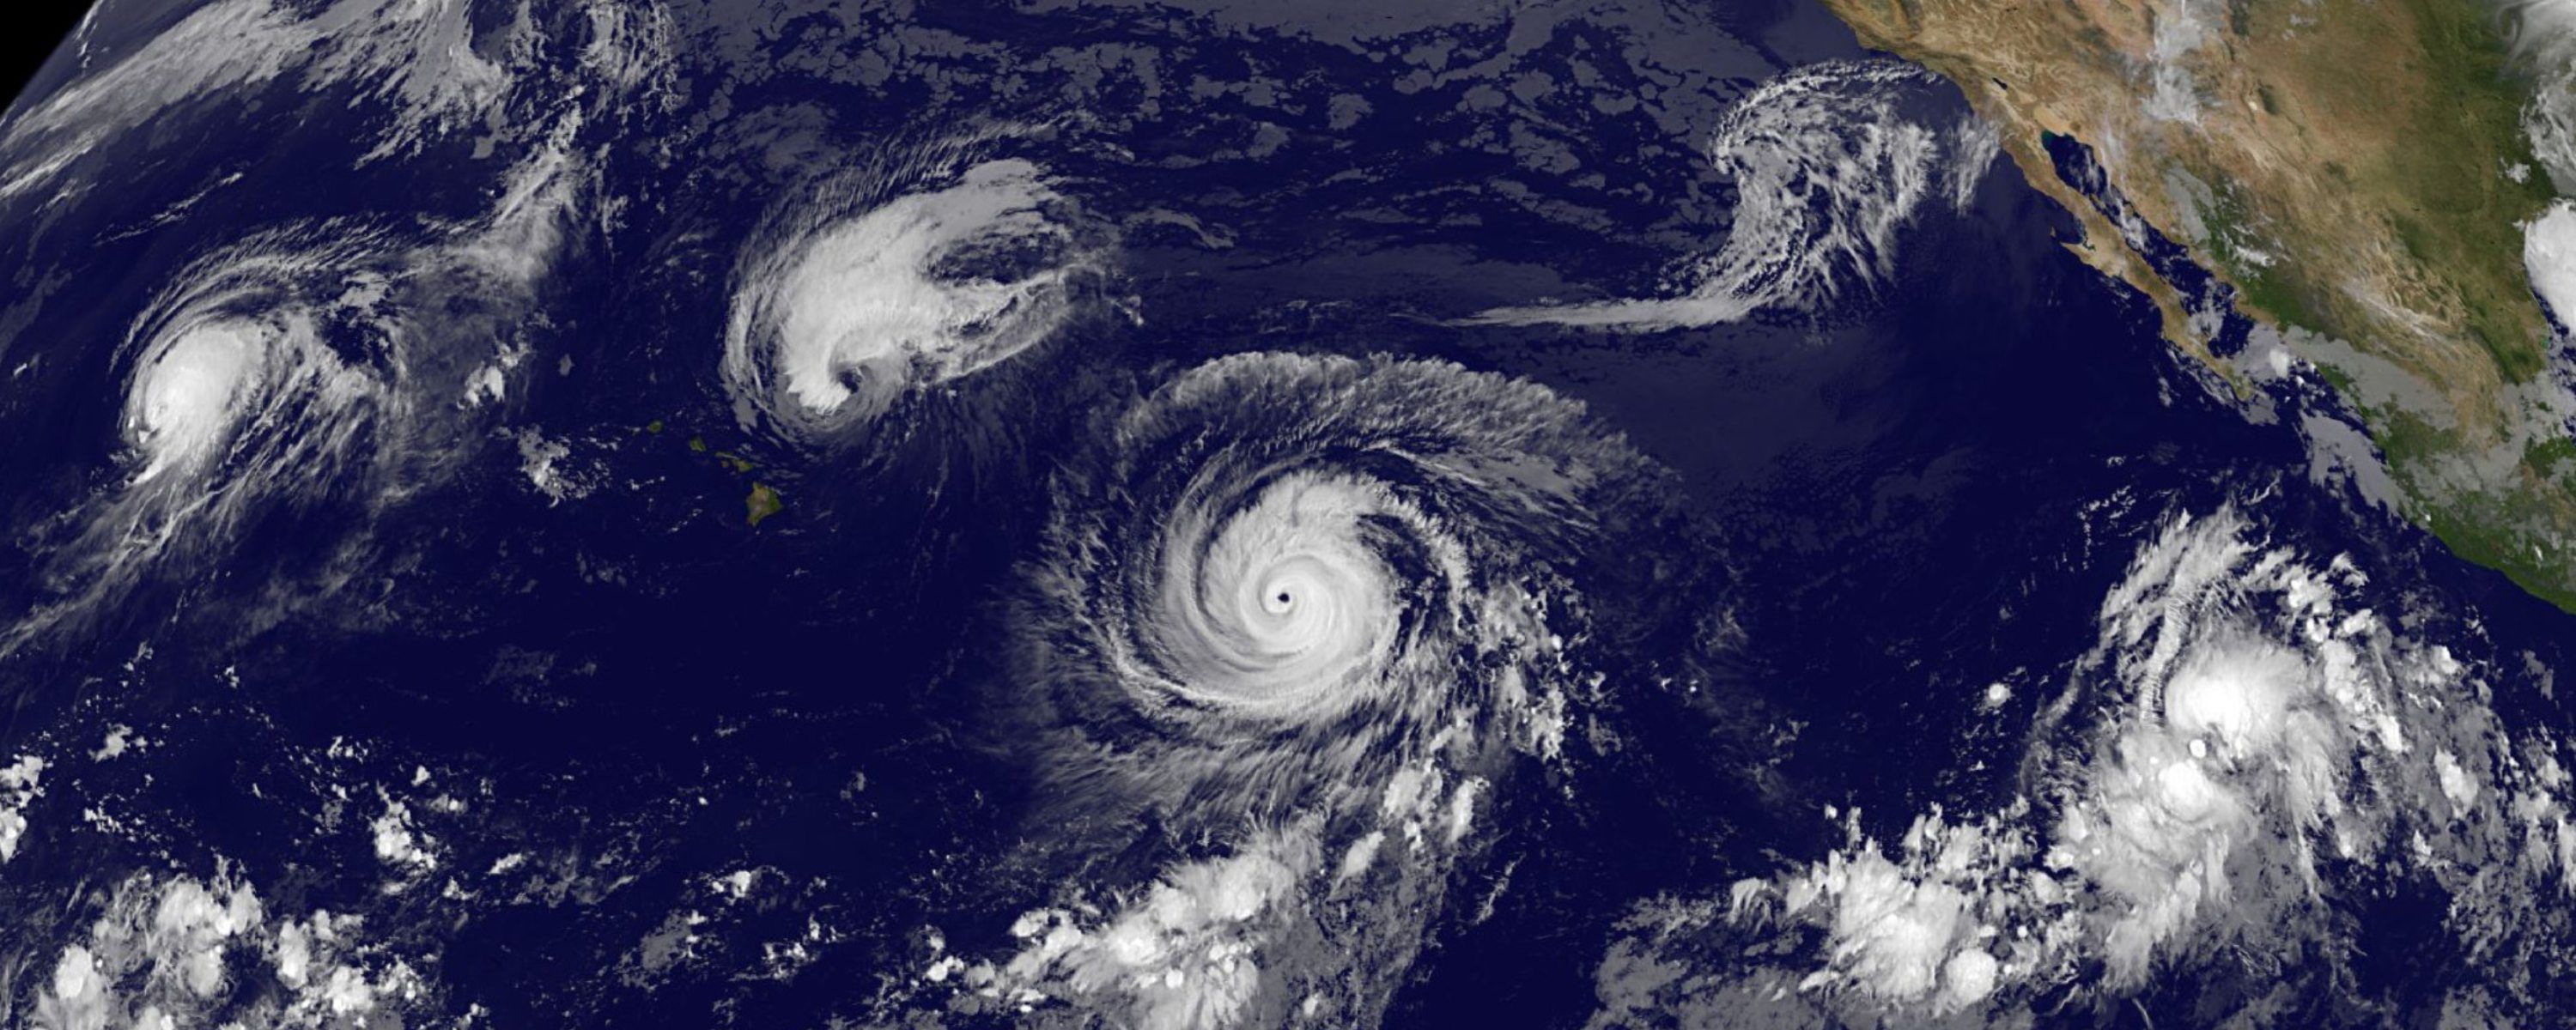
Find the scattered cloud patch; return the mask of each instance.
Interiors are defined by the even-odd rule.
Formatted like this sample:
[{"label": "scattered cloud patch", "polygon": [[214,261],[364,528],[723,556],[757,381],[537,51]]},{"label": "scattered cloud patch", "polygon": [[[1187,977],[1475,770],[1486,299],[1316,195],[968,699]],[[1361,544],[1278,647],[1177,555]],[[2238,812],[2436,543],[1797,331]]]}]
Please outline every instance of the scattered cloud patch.
[{"label": "scattered cloud patch", "polygon": [[40,782],[47,763],[38,755],[24,754],[8,765],[0,767],[0,864],[14,859],[29,827],[26,809],[44,792]]}]

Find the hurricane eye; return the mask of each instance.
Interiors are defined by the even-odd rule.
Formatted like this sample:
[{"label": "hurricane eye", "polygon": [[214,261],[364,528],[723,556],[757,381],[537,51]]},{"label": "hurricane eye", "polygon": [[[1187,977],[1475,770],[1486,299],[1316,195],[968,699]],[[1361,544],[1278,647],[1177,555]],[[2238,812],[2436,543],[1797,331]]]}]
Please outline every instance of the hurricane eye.
[{"label": "hurricane eye", "polygon": [[[1565,650],[1584,618],[1568,568],[1594,552],[1592,518],[1626,503],[1625,485],[1658,482],[1645,458],[1588,422],[1581,407],[1540,386],[1442,363],[1255,352],[1188,368],[1132,406],[1049,483],[1055,508],[1013,627],[1031,718],[1016,722],[1052,804],[1088,819],[1122,811],[1160,824],[1165,839],[1204,842],[1217,857],[1169,867],[1120,914],[1025,917],[1013,929],[1025,948],[991,983],[1080,999],[1100,992],[1072,982],[1097,970],[1164,995],[1239,970],[1222,1008],[1153,1009],[1118,1025],[1248,1027],[1271,982],[1347,983],[1373,974],[1383,948],[1415,946],[1436,907],[1411,903],[1450,882],[1518,756],[1556,757],[1566,735],[1567,691],[1587,653]],[[1406,898],[1313,939],[1305,913],[1266,905],[1355,905],[1383,884]],[[1372,1026],[1368,1012],[1308,1008],[1309,1022]],[[1187,930],[1210,919],[1230,937]],[[1295,947],[1272,947],[1272,933],[1296,937]],[[1124,850],[1126,833],[1098,839]]]}]

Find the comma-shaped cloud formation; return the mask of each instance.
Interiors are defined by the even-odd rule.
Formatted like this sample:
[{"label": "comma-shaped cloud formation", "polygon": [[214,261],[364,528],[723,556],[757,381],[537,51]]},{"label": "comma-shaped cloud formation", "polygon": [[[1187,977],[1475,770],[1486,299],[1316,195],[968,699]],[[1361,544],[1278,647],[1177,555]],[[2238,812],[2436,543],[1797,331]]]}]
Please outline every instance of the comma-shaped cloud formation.
[{"label": "comma-shaped cloud formation", "polygon": [[831,186],[775,217],[746,247],[728,326],[721,371],[747,423],[764,422],[800,442],[822,441],[869,424],[907,394],[974,375],[1046,341],[1075,313],[1075,287],[1105,264],[1104,244],[1074,206],[1027,160],[998,158],[958,168],[960,154],[942,149]]},{"label": "comma-shaped cloud formation", "polygon": [[1905,101],[1938,81],[1921,69],[1894,60],[1824,62],[1794,69],[1760,85],[1725,114],[1708,145],[1708,160],[1737,187],[1733,226],[1720,249],[1683,269],[1680,296],[1497,308],[1469,318],[1470,324],[1555,324],[1667,329],[1735,322],[1764,309],[1820,310],[1851,288],[1880,282],[1892,273],[1897,236],[1929,198],[1944,196],[1963,209],[1998,150],[1993,132],[1970,116],[1947,130],[1926,124],[1906,111]]}]

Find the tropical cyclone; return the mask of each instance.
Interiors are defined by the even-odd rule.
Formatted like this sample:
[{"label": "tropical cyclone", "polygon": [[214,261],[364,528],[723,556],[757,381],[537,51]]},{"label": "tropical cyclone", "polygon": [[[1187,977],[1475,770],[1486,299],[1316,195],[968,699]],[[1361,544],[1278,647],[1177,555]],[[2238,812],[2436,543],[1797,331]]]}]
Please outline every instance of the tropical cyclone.
[{"label": "tropical cyclone", "polygon": [[[1826,0],[1870,44],[1922,63],[1959,84],[2034,184],[2070,209],[2087,229],[2084,258],[2153,298],[2175,343],[2221,369],[2192,310],[2208,301],[2158,273],[2136,220],[2185,247],[2195,262],[2235,289],[2238,308],[2285,337],[2362,411],[2404,492],[2406,512],[2467,558],[2497,568],[2564,608],[2576,603],[2576,449],[2569,446],[2566,370],[2551,368],[2553,333],[2535,289],[2567,278],[2551,266],[2552,183],[2567,189],[2576,175],[2556,167],[2547,87],[2555,22],[2538,10],[2500,13],[2480,3],[2241,0],[2224,5],[2172,0],[2005,5],[1975,0]],[[2066,136],[2088,145],[2117,198],[2087,197],[2059,177],[2046,140]],[[2524,104],[2532,77],[2542,79],[2540,103]]]},{"label": "tropical cyclone", "polygon": [[992,720],[1041,771],[1043,816],[1027,835],[1036,868],[1101,870],[1162,851],[1151,883],[1138,888],[1092,872],[1011,926],[1016,955],[953,970],[969,1004],[1104,1012],[1115,1025],[1155,1028],[1287,1025],[1290,1005],[1319,1025],[1375,1025],[1420,948],[1455,868],[1490,842],[1478,832],[1511,797],[1518,759],[1560,759],[1570,700],[1588,679],[1590,616],[1630,600],[1581,594],[1569,570],[1603,568],[1623,529],[1664,511],[1666,475],[1571,402],[1538,385],[1437,362],[1249,353],[1188,369],[1111,423],[1102,453],[1066,466],[1047,551],[1031,568],[1026,668]]}]

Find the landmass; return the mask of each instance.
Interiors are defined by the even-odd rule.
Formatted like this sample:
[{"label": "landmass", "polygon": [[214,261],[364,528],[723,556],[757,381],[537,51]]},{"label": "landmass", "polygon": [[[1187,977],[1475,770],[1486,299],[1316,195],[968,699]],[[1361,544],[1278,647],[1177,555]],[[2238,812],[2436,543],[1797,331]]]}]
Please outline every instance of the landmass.
[{"label": "landmass", "polygon": [[755,528],[765,519],[783,510],[783,501],[780,494],[772,487],[761,483],[754,483],[745,499],[747,524]]},{"label": "landmass", "polygon": [[[783,497],[778,490],[766,483],[755,480],[744,498],[746,524],[755,529],[766,519],[781,512],[784,507]],[[759,467],[747,458],[730,450],[717,449],[709,444],[703,435],[691,435],[685,443],[691,454],[712,458],[719,467],[738,476],[751,476]],[[660,435],[667,425],[659,418],[644,425],[646,434]]]},{"label": "landmass", "polygon": [[[1915,61],[1958,83],[2032,183],[2072,211],[2088,233],[2077,252],[2099,269],[2143,291],[2161,311],[2167,336],[2241,390],[2243,381],[2211,353],[2206,301],[2157,271],[2143,228],[2181,245],[2194,263],[2234,289],[2236,307],[2315,365],[2361,416],[2385,456],[2405,515],[2435,533],[2463,558],[2494,568],[2560,607],[2576,611],[2576,443],[2570,440],[2567,370],[2553,367],[2554,331],[2526,263],[2526,232],[2557,200],[2551,177],[2571,174],[2536,157],[2522,121],[2536,82],[2511,56],[2509,11],[2474,0],[2239,0],[2223,3],[2170,0],[1825,0],[1871,46]],[[2086,144],[2122,203],[2101,207],[2059,175],[2047,141],[2062,135]]]}]

